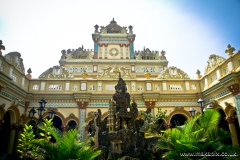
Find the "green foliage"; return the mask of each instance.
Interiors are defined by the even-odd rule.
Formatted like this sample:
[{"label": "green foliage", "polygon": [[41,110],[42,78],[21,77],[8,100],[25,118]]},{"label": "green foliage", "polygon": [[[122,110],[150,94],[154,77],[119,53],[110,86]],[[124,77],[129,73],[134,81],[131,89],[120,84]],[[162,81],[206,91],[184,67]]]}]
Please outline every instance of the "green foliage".
[{"label": "green foliage", "polygon": [[37,156],[36,152],[39,150],[39,147],[34,145],[33,146],[33,142],[35,142],[38,140],[34,139],[35,135],[33,134],[33,130],[31,125],[25,125],[24,130],[22,135],[21,133],[21,139],[19,139],[20,143],[18,147],[19,148],[18,151],[21,155],[20,157],[25,159],[26,158],[36,158]]},{"label": "green foliage", "polygon": [[[101,152],[90,146],[88,141],[87,140],[83,141],[81,141],[77,138],[78,132],[78,130],[76,129],[69,130],[64,136],[61,131],[56,128],[53,127],[52,119],[48,120],[44,120],[43,125],[39,126],[40,133],[39,131],[40,138],[36,139],[32,139],[34,138],[33,132],[31,126],[25,126],[24,131],[25,131],[22,137],[20,146],[26,146],[22,148],[18,151],[21,153],[22,157],[26,157],[26,153],[29,153],[28,157],[36,158],[40,159],[55,160],[76,159],[81,160],[90,160],[96,158],[99,154],[100,156]],[[56,143],[49,142],[52,135],[56,139]],[[27,139],[24,137],[28,137]],[[24,139],[24,143],[22,143],[23,141]]]},{"label": "green foliage", "polygon": [[166,109],[164,112],[162,112],[160,107],[157,107],[158,111],[155,117],[152,113],[147,113],[143,111],[139,111],[141,112],[139,113],[145,117],[145,121],[143,125],[140,129],[141,132],[147,132],[155,134],[157,132],[156,130],[158,125],[157,123],[159,119],[167,118],[168,116],[166,115],[167,111]]},{"label": "green foliage", "polygon": [[[220,153],[225,152],[230,153],[235,152],[239,155],[239,146],[232,146],[221,143],[224,139],[231,136],[231,134],[221,128],[218,128],[218,123],[220,118],[220,114],[215,110],[208,110],[202,115],[196,116],[187,120],[185,125],[170,129],[166,130],[165,133],[160,135],[160,139],[157,144],[157,147],[168,150],[168,152],[163,155],[163,158],[172,159],[208,159],[208,156],[179,156],[183,153],[212,153],[216,152]],[[223,158],[227,159],[231,159],[235,157],[218,157],[218,159]]]}]

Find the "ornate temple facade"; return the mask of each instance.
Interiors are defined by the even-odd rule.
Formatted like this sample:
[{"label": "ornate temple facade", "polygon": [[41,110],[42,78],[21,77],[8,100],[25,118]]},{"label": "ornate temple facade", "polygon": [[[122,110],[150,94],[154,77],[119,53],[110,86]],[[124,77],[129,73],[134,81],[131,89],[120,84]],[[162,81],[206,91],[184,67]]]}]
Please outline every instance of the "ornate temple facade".
[{"label": "ornate temple facade", "polygon": [[[56,112],[54,119],[54,125],[65,133],[69,128],[89,123],[94,117],[94,113],[100,108],[102,113],[101,118],[103,120],[112,116],[109,107],[109,101],[115,92],[115,87],[120,77],[126,82],[126,89],[130,96],[134,96],[138,111],[149,109],[153,114],[157,114],[157,107],[167,110],[168,118],[161,120],[164,124],[162,129],[166,129],[177,126],[176,122],[181,125],[190,117],[189,108],[194,108],[197,114],[201,114],[201,110],[197,102],[200,97],[205,101],[204,106],[212,105],[214,109],[218,110],[222,117],[220,124],[223,128],[230,131],[233,135],[228,143],[235,144],[239,144],[240,140],[240,125],[239,127],[240,117],[239,86],[240,72],[240,50],[236,51],[231,45],[227,46],[225,58],[214,54],[210,55],[206,63],[206,67],[203,75],[198,71],[195,79],[190,79],[187,73],[174,66],[168,66],[168,62],[165,51],[155,51],[145,47],[140,51],[134,50],[134,41],[136,36],[133,32],[133,26],[122,27],[113,19],[108,26],[94,26],[95,30],[92,36],[94,49],[86,49],[82,46],[77,49],[62,49],[58,67],[54,66],[45,71],[36,79],[31,77],[31,69],[28,69],[26,74],[22,57],[20,53],[16,52],[4,53],[5,48],[1,40],[0,47],[0,153],[16,154],[16,148],[20,134],[22,133],[23,125],[29,123],[30,119],[28,115],[31,108],[37,109],[39,100],[43,97],[47,102],[43,117],[47,118],[49,108],[53,108]],[[81,138],[86,137],[91,131],[88,125],[80,131]],[[34,119],[37,124],[38,118],[38,114]],[[113,129],[110,127],[109,132]]]}]

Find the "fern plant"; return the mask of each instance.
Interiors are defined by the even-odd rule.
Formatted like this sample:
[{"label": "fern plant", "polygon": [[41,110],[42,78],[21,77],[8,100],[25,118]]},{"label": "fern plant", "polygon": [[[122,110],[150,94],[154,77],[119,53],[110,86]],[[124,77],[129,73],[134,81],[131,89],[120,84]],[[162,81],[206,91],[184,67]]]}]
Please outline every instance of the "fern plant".
[{"label": "fern plant", "polygon": [[[102,153],[98,150],[94,148],[89,145],[89,141],[85,140],[86,141],[81,141],[77,138],[79,131],[76,129],[72,129],[68,131],[64,136],[61,131],[51,126],[44,125],[39,127],[41,130],[45,131],[45,134],[40,134],[44,137],[46,137],[45,140],[40,143],[36,144],[41,148],[42,148],[42,154],[44,155],[44,159],[55,160],[75,159],[84,160],[90,160],[95,158]],[[49,141],[49,135],[53,136],[55,138],[56,142],[57,143],[53,143]]]},{"label": "fern plant", "polygon": [[[206,156],[201,155],[197,156],[189,155],[181,156],[181,154],[186,153],[190,153],[194,154],[201,153],[221,153],[225,152],[229,153],[236,152],[239,156],[239,150],[240,152],[239,146],[232,146],[221,143],[224,139],[231,136],[231,134],[221,128],[218,128],[218,123],[220,118],[220,114],[215,110],[207,110],[203,115],[199,115],[189,119],[187,121],[183,126],[178,126],[174,128],[166,130],[165,133],[160,135],[160,139],[157,144],[157,148],[169,150],[163,156],[163,158],[172,159],[208,159],[212,157]],[[225,159],[231,159],[236,158],[231,156],[225,157],[219,156],[218,159],[224,158]]]}]

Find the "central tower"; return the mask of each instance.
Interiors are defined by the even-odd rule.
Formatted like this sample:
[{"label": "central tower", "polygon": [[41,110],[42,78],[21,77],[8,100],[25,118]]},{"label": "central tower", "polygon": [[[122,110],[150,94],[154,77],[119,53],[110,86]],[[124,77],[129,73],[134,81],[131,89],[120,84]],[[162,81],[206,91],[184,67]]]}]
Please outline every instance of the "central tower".
[{"label": "central tower", "polygon": [[92,38],[94,42],[94,59],[134,59],[134,46],[135,34],[133,34],[133,27],[130,25],[128,28],[119,26],[113,17],[113,19],[108,26],[101,26],[99,32],[99,27],[97,24],[94,26],[95,30],[95,34],[92,34]]}]

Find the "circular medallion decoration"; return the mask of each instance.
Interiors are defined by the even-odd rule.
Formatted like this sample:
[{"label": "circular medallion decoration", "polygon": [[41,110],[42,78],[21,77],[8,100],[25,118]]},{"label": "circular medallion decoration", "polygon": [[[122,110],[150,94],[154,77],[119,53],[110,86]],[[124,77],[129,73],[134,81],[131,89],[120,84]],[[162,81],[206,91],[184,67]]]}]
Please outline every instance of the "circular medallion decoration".
[{"label": "circular medallion decoration", "polygon": [[114,57],[118,55],[119,53],[118,49],[114,48],[112,48],[109,50],[109,54]]}]

